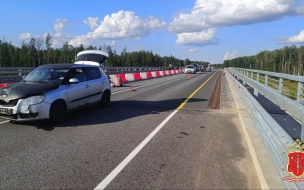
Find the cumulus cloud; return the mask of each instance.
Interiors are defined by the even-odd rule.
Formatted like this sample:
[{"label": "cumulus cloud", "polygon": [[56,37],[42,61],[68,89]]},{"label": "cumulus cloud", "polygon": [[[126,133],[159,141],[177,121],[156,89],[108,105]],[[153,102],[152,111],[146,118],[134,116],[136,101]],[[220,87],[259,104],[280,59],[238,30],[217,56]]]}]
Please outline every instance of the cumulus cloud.
[{"label": "cumulus cloud", "polygon": [[66,19],[61,19],[63,20],[59,19],[56,19],[55,23],[54,24],[54,28],[57,33],[63,33],[61,32],[65,31],[65,27],[64,26],[66,22],[67,24],[68,20]]},{"label": "cumulus cloud", "polygon": [[76,36],[74,39],[70,40],[69,44],[73,46],[80,46],[82,44],[83,46],[87,46],[92,45],[93,40],[89,38],[85,35],[80,35],[82,36]]},{"label": "cumulus cloud", "polygon": [[100,23],[100,25],[97,25],[98,18],[94,18],[90,17],[83,22],[88,25],[92,28],[96,28],[92,31],[85,35],[77,36],[72,40],[70,42],[71,46],[83,44],[90,43],[95,40],[105,39],[106,40],[113,40],[129,38],[133,40],[138,40],[155,30],[161,29],[167,25],[164,21],[160,21],[156,18],[150,15],[147,19],[138,17],[134,12],[130,11],[125,11],[121,10],[116,13],[109,15],[105,16],[103,20]]},{"label": "cumulus cloud", "polygon": [[248,24],[277,20],[287,15],[295,15],[304,14],[304,5],[297,6],[296,4],[299,0],[230,0],[197,0],[194,7],[190,13],[179,14],[169,25],[169,31],[174,33],[191,32],[197,32],[209,28],[223,26],[228,26]]},{"label": "cumulus cloud", "polygon": [[122,11],[105,16],[104,19],[98,27],[92,32],[88,33],[87,37],[94,39],[114,39],[131,38],[135,38],[147,35],[154,30],[160,29],[166,26],[166,22],[160,22],[156,17],[150,16],[146,19],[141,18],[135,15],[135,13],[131,11],[126,11],[120,10]]},{"label": "cumulus cloud", "polygon": [[229,50],[227,51],[226,52],[224,56],[223,60],[228,60],[233,59],[237,57],[238,53],[236,50],[231,50],[233,51]]},{"label": "cumulus cloud", "polygon": [[[280,19],[284,16],[292,16],[297,15],[304,14],[304,5],[299,3],[303,0],[197,0],[193,8],[190,13],[179,13],[168,26],[168,30],[173,33],[180,35],[185,33],[187,34],[200,32],[207,29],[214,28],[222,26],[227,26],[242,25],[263,22],[267,22],[276,20]],[[180,44],[188,44],[185,40],[184,43],[177,43]],[[190,41],[194,40],[191,37]]]},{"label": "cumulus cloud", "polygon": [[293,36],[289,38],[283,37],[278,38],[277,40],[281,42],[281,43],[288,44],[304,44],[304,31],[303,29],[300,33],[300,34]]},{"label": "cumulus cloud", "polygon": [[177,34],[177,38],[176,42],[177,44],[190,45],[198,45],[207,44],[216,43],[215,39],[214,41],[216,29],[215,28],[211,28],[211,29],[204,30],[200,32],[185,33]]},{"label": "cumulus cloud", "polygon": [[89,26],[92,30],[98,27],[97,21],[98,23],[99,18],[97,17],[93,18],[95,17],[88,17],[88,19],[83,21],[85,24]]},{"label": "cumulus cloud", "polygon": [[21,39],[23,41],[30,39],[32,36],[32,34],[30,33],[21,33],[23,34],[19,34],[19,39]]}]

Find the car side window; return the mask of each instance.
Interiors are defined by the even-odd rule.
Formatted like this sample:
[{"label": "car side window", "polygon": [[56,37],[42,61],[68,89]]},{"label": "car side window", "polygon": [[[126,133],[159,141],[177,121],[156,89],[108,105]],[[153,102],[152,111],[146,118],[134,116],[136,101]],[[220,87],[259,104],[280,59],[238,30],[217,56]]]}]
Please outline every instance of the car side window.
[{"label": "car side window", "polygon": [[76,78],[80,81],[78,82],[83,82],[87,80],[84,72],[84,69],[80,68],[76,68],[78,69],[73,69],[71,70],[69,79],[74,78]]},{"label": "car side window", "polygon": [[89,67],[85,68],[84,69],[86,77],[86,80],[94,80],[100,78],[101,78],[101,74],[100,73],[99,68]]}]

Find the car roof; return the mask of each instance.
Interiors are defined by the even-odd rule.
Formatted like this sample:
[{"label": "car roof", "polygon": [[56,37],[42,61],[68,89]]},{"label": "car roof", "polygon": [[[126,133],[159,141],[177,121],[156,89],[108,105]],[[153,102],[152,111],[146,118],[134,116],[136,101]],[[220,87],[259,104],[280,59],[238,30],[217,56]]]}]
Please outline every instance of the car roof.
[{"label": "car roof", "polygon": [[97,67],[99,66],[91,65],[78,64],[66,63],[59,63],[57,64],[48,64],[42,65],[39,67],[50,68],[68,68],[68,69],[73,67],[74,68],[85,67],[83,66],[88,67]]}]

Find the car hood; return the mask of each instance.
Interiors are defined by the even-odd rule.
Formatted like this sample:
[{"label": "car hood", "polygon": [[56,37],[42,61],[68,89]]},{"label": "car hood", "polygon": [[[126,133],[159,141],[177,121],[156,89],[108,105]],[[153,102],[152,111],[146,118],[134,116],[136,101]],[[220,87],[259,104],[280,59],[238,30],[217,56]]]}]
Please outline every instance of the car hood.
[{"label": "car hood", "polygon": [[35,95],[40,95],[56,89],[61,85],[56,84],[36,83],[32,83],[18,82],[20,83],[15,83],[10,86],[6,86],[6,87],[0,89],[0,100],[2,100],[8,102],[11,100],[16,99],[24,98]]}]

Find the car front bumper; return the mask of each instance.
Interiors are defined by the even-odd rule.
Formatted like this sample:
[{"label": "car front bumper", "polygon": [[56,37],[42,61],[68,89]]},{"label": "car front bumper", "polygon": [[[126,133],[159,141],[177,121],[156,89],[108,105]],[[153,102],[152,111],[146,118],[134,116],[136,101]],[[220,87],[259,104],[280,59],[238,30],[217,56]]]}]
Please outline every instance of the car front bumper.
[{"label": "car front bumper", "polygon": [[0,106],[0,116],[4,118],[17,121],[30,121],[37,120],[48,119],[49,117],[49,112],[51,104],[48,103],[43,101],[40,103],[32,105],[24,106],[21,105],[21,98],[16,105],[12,107],[4,106]]}]

